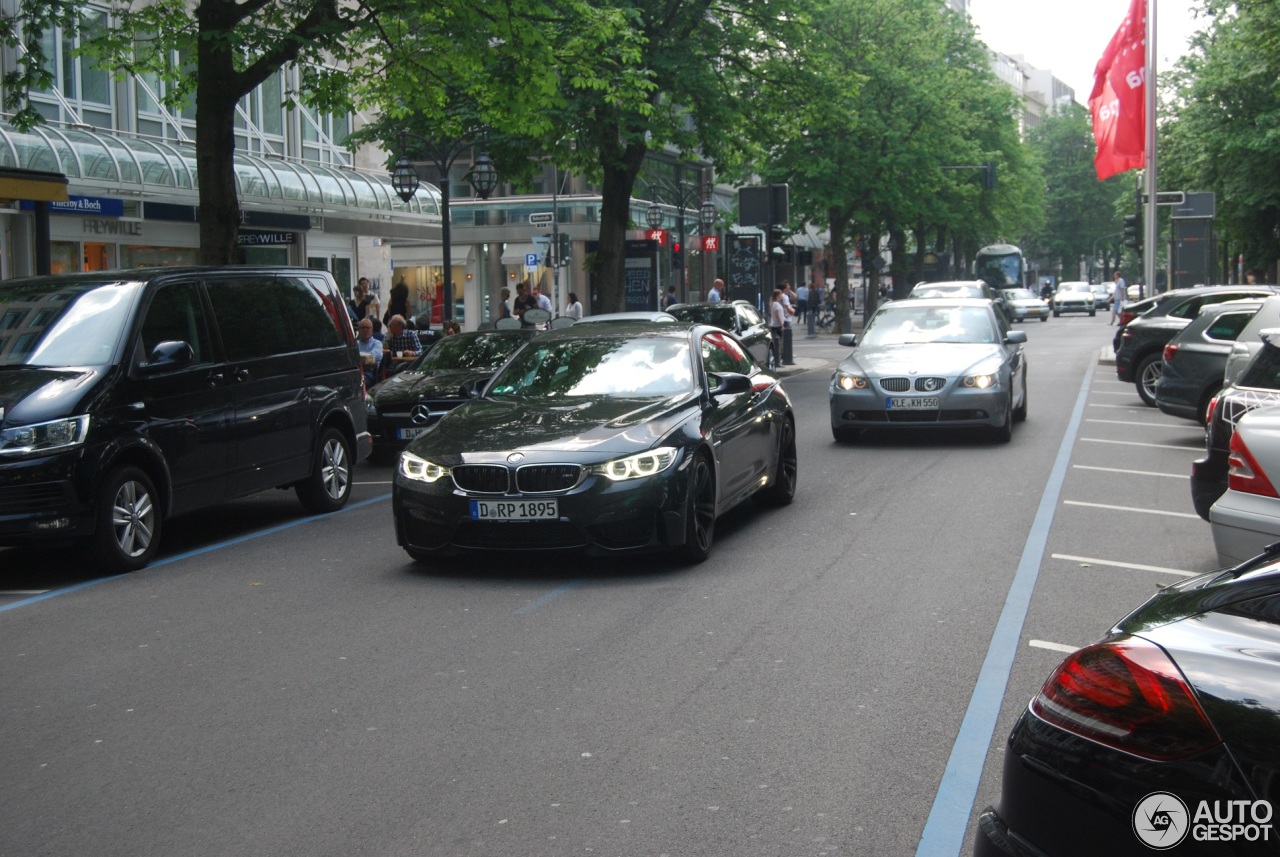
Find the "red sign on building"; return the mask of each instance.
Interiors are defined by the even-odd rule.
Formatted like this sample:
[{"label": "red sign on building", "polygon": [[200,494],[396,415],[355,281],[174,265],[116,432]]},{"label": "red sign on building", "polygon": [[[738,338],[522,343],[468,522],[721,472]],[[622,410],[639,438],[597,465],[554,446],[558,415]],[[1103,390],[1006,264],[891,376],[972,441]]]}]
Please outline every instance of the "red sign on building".
[{"label": "red sign on building", "polygon": [[702,244],[701,249],[705,252],[714,252],[719,250],[719,235],[707,235],[702,237]]},{"label": "red sign on building", "polygon": [[648,233],[649,240],[655,242],[660,246],[666,246],[667,242],[667,237],[668,231],[664,229],[651,229]]}]

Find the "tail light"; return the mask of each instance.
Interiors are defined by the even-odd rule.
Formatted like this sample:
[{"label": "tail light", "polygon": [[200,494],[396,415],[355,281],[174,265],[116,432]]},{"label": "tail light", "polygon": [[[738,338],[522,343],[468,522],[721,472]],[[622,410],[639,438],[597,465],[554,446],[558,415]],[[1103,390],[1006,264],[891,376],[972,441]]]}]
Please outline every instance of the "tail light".
[{"label": "tail light", "polygon": [[1171,362],[1177,354],[1179,346],[1175,344],[1168,344],[1163,348],[1162,358],[1164,362]]},{"label": "tail light", "polygon": [[1121,334],[1122,339],[1131,339],[1134,335],[1126,327],[1122,329]]},{"label": "tail light", "polygon": [[1213,421],[1214,415],[1218,406],[1219,398],[1218,396],[1214,396],[1209,402],[1207,406],[1204,421],[1206,426],[1210,426]]},{"label": "tail light", "polygon": [[1137,637],[1117,637],[1074,652],[1052,673],[1030,705],[1034,715],[1073,734],[1147,759],[1167,761],[1188,757],[1222,742],[1181,673],[1162,648]]},{"label": "tail light", "polygon": [[1276,490],[1249,450],[1238,427],[1230,439],[1230,453],[1228,459],[1228,488],[1234,491],[1269,497],[1279,497]]}]

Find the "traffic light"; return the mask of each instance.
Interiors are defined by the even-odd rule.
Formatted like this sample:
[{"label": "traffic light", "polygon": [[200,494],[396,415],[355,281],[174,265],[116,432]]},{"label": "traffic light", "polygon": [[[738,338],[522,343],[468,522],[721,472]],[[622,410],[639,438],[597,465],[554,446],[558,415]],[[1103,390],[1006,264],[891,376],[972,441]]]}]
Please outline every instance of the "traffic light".
[{"label": "traffic light", "polygon": [[778,224],[773,224],[768,227],[767,234],[767,251],[771,254],[782,246],[786,235],[784,227]]},{"label": "traffic light", "polygon": [[1142,245],[1142,238],[1137,214],[1128,214],[1124,215],[1123,238],[1123,243],[1128,247],[1135,249],[1140,249]]},{"label": "traffic light", "polygon": [[569,234],[565,232],[558,232],[557,263],[562,266],[567,263],[571,255],[570,251],[571,243]]},{"label": "traffic light", "polygon": [[989,190],[996,188],[996,164],[993,160],[983,163],[982,187]]},{"label": "traffic light", "polygon": [[673,267],[681,267],[683,263],[682,252],[682,245],[678,240],[672,242],[672,261]]}]

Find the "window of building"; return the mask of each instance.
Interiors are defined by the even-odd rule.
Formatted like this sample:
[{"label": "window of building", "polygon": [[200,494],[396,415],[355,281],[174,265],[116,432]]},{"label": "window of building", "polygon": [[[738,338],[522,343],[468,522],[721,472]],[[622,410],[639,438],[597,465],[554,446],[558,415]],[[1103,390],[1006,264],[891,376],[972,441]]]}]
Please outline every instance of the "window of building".
[{"label": "window of building", "polygon": [[[39,41],[46,58],[45,69],[52,76],[52,85],[46,89],[31,89],[31,99],[37,110],[47,119],[58,122],[85,123],[104,128],[114,128],[113,91],[110,72],[94,66],[89,59],[75,56],[82,39],[65,34],[60,27],[42,33]],[[107,11],[89,9],[83,12],[82,25],[86,33],[100,32],[108,26]]]}]

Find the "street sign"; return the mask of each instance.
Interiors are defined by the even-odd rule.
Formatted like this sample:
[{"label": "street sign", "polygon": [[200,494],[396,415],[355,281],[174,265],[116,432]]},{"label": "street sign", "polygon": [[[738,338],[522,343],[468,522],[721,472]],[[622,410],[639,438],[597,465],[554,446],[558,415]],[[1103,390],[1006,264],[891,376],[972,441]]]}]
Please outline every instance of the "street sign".
[{"label": "street sign", "polygon": [[702,236],[702,250],[705,252],[713,252],[719,250],[719,235],[708,235],[706,236]]},{"label": "street sign", "polygon": [[[1175,191],[1173,192],[1158,192],[1156,195],[1156,206],[1179,206],[1184,203],[1186,195],[1184,192]],[[1144,204],[1149,202],[1150,196],[1144,193],[1141,200]]]},{"label": "street sign", "polygon": [[539,264],[539,255],[536,253],[529,253],[525,255],[525,266],[527,270],[532,270],[537,268]]},{"label": "street sign", "polygon": [[660,246],[666,246],[667,242],[667,230],[663,229],[650,229],[648,233],[649,240],[655,242]]},{"label": "street sign", "polygon": [[553,224],[555,220],[554,212],[538,212],[529,214],[529,221],[531,225],[538,226],[544,226]]}]

